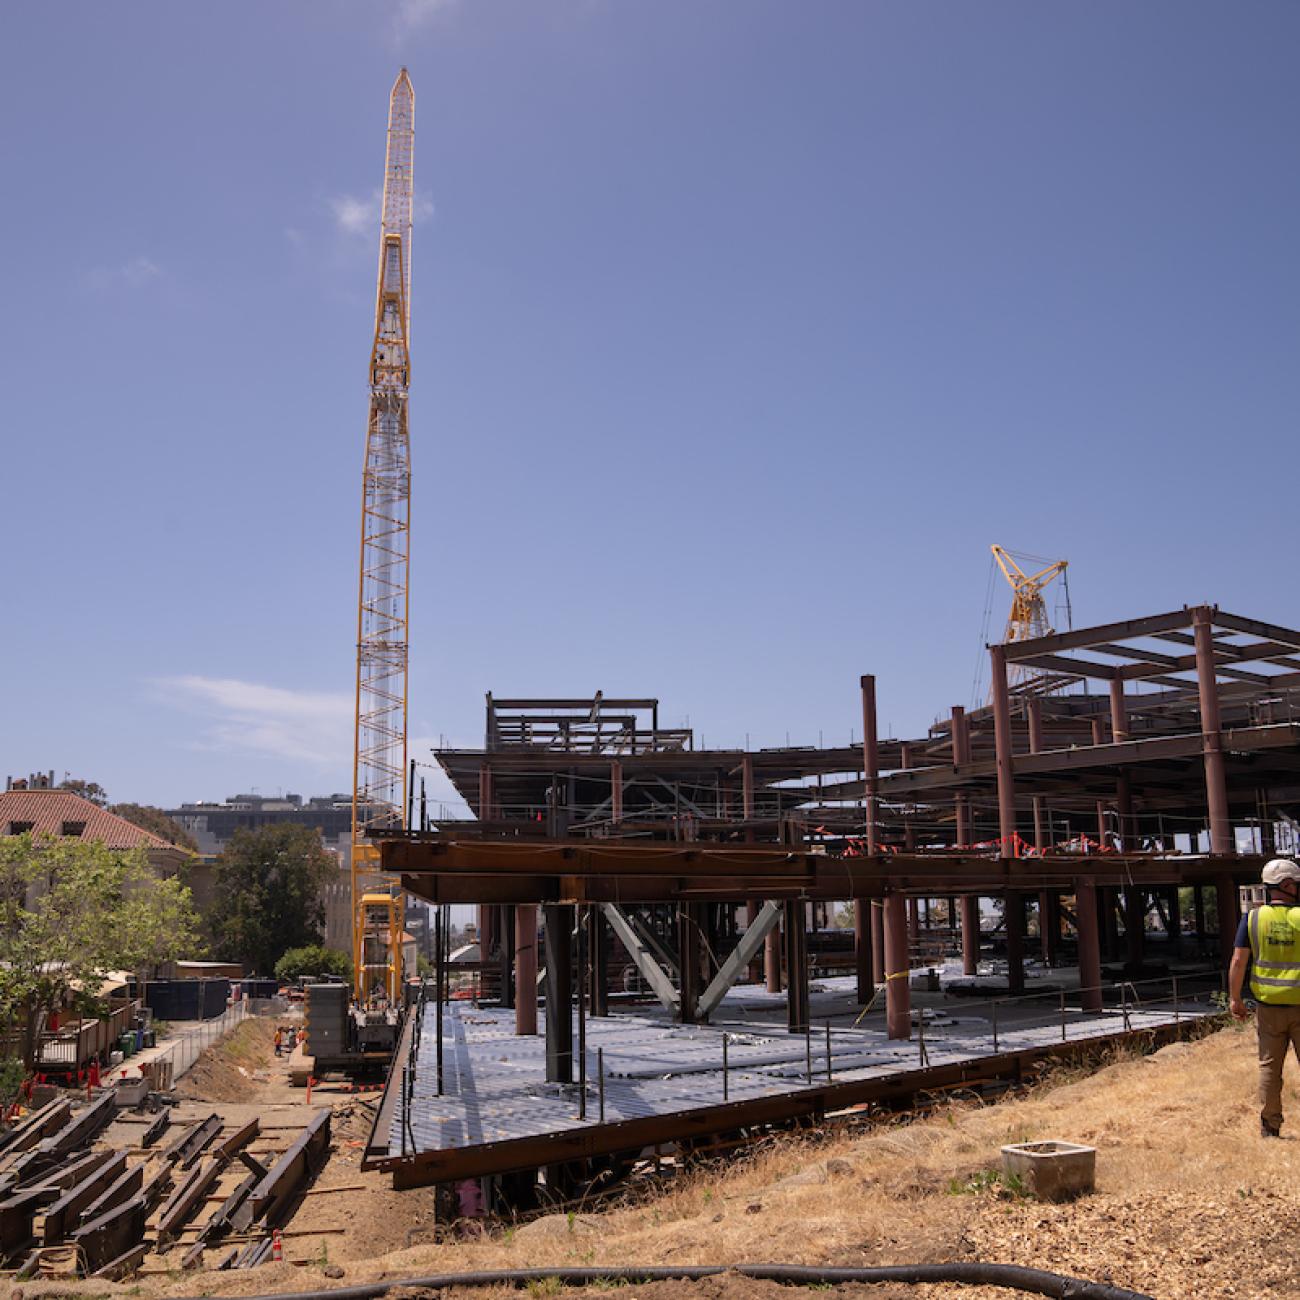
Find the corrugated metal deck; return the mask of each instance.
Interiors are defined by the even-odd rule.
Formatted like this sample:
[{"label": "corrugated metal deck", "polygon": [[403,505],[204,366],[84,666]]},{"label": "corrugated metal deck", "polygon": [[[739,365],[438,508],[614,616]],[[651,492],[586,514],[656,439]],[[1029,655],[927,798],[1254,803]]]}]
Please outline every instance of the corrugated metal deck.
[{"label": "corrugated metal deck", "polygon": [[[438,1153],[469,1155],[467,1149],[531,1139],[564,1138],[600,1126],[599,1075],[603,1058],[605,1125],[634,1125],[638,1121],[786,1097],[796,1105],[800,1093],[825,1097],[827,1090],[953,1067],[978,1067],[985,1062],[1123,1035],[1134,1030],[1158,1030],[1214,1012],[1213,1006],[1158,1002],[1091,1013],[1057,1005],[1003,1010],[996,1030],[985,1004],[978,1013],[959,1006],[926,1015],[925,1033],[908,1042],[889,1041],[880,1027],[816,1026],[810,1036],[794,1035],[751,1018],[772,995],[740,988],[722,1006],[724,1018],[709,1026],[680,1026],[650,1014],[587,1018],[586,1118],[580,1116],[578,1086],[545,1082],[545,1036],[515,1037],[512,1011],[455,1003],[443,1009],[444,1092],[437,1095],[434,1005],[425,1005],[422,1020],[410,1026],[408,1037],[421,1036],[405,1107],[401,1097],[401,1062],[395,1070],[367,1162],[385,1165]],[[728,1038],[724,1097],[723,1034]]]}]

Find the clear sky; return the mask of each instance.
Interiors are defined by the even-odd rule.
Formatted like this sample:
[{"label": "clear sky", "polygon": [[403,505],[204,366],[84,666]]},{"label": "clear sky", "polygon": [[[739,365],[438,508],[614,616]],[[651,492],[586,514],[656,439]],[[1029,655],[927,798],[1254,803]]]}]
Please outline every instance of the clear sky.
[{"label": "clear sky", "polygon": [[359,490],[387,92],[404,63],[417,89],[413,392],[412,737],[481,743],[483,694],[658,694],[667,723],[690,722],[709,744],[844,742],[857,717],[857,675],[878,674],[882,726],[912,734],[970,695],[993,542],[1069,561],[1076,624],[1207,601],[1284,623],[1300,621],[1294,508],[1300,399],[1300,6],[1283,2],[960,0],[227,0],[6,3],[0,16],[0,385],[5,583],[0,761],[9,775],[50,768],[100,780],[114,799],[166,804],[247,790],[343,791],[349,782]]}]

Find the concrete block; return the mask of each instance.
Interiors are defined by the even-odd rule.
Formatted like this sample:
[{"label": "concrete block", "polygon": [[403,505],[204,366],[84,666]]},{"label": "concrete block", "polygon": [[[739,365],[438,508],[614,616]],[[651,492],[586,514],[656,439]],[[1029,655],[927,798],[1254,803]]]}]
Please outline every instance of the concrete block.
[{"label": "concrete block", "polygon": [[1092,1192],[1095,1185],[1095,1148],[1062,1141],[1041,1141],[1008,1145],[1001,1148],[1004,1174],[1018,1176],[1029,1194],[1046,1201],[1066,1200]]}]

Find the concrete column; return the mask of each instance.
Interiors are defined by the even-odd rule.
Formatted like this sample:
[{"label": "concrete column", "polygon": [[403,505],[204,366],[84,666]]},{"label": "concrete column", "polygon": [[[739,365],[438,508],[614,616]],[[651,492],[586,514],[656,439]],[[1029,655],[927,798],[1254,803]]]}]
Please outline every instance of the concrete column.
[{"label": "concrete column", "polygon": [[906,913],[903,894],[892,893],[885,896],[883,910],[884,930],[887,1034],[890,1039],[909,1039],[911,1035],[910,992],[908,979],[907,932]]},{"label": "concrete column", "polygon": [[1102,1008],[1101,981],[1100,940],[1098,920],[1097,890],[1092,877],[1078,877],[1075,882],[1075,911],[1077,922],[1079,973],[1082,1005],[1085,1010],[1098,1011]]},{"label": "concrete column", "polygon": [[977,973],[980,943],[980,917],[978,896],[968,895],[961,898],[961,930],[963,969],[964,975],[973,975]]},{"label": "concrete column", "polygon": [[999,833],[1001,840],[1001,858],[1006,859],[1016,856],[1014,841],[1016,831],[1013,754],[1009,691],[1004,647],[999,644],[989,647],[993,695],[996,767],[999,814]]},{"label": "concrete column", "polygon": [[544,921],[546,1006],[545,1029],[547,1082],[571,1083],[573,1079],[573,960],[572,929],[575,920],[573,905],[545,904]]},{"label": "concrete column", "polygon": [[515,968],[516,1036],[536,1035],[538,1020],[537,978],[538,970],[537,941],[537,904],[518,904],[515,908]]},{"label": "concrete column", "polygon": [[[1216,855],[1231,856],[1236,852],[1229,817],[1217,682],[1214,657],[1212,612],[1209,607],[1201,606],[1193,610],[1193,628],[1202,735],[1208,813],[1210,826],[1211,852]],[[1233,908],[1236,903],[1234,890]]]},{"label": "concrete column", "polygon": [[1012,890],[1005,893],[1005,928],[1007,943],[1008,967],[1008,991],[1012,996],[1023,994],[1025,987],[1023,962],[1024,958],[1024,896],[1021,892]]}]

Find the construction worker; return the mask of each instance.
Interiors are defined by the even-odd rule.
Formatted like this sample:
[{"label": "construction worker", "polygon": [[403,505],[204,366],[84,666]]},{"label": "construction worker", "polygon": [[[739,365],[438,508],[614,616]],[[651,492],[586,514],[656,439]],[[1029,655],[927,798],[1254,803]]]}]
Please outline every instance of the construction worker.
[{"label": "construction worker", "polygon": [[1294,1049],[1300,1059],[1300,865],[1291,859],[1277,858],[1266,863],[1260,877],[1269,890],[1269,902],[1248,912],[1240,921],[1229,971],[1230,1010],[1235,1019],[1244,1020],[1248,1016],[1242,993],[1247,965],[1251,964],[1250,989],[1256,1002],[1262,1137],[1279,1137],[1283,1117],[1281,1099],[1283,1068],[1289,1047]]},{"label": "construction worker", "polygon": [[281,1027],[277,1026],[274,1033],[274,1050],[277,1057],[281,1056],[283,1043],[283,1031]]}]

